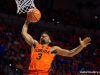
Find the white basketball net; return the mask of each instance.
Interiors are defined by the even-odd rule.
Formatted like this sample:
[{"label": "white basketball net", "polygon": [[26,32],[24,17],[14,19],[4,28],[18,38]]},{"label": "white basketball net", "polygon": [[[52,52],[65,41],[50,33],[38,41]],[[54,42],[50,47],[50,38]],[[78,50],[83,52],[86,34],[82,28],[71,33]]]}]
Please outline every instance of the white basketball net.
[{"label": "white basketball net", "polygon": [[17,5],[17,13],[21,14],[22,13],[26,13],[30,8],[35,7],[34,0],[15,0],[15,1]]}]

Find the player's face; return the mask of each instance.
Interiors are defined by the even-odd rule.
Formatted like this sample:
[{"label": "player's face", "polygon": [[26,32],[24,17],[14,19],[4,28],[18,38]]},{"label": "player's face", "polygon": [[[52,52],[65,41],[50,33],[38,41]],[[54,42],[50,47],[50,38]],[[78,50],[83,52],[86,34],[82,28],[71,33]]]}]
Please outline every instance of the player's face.
[{"label": "player's face", "polygon": [[51,42],[50,38],[48,34],[44,33],[45,34],[42,34],[40,38],[40,42],[44,44],[49,43]]}]

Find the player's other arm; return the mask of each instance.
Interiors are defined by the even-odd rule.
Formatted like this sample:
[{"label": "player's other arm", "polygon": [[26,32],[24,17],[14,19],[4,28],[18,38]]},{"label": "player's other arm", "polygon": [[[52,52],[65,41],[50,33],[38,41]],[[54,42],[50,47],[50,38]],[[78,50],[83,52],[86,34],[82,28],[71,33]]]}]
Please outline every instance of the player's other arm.
[{"label": "player's other arm", "polygon": [[38,44],[38,42],[34,39],[32,37],[28,32],[28,28],[29,22],[27,21],[26,20],[23,26],[22,31],[21,33],[27,44],[31,46],[34,45]]},{"label": "player's other arm", "polygon": [[83,48],[87,47],[87,45],[89,45],[91,40],[90,37],[86,37],[85,40],[84,38],[82,42],[81,38],[79,38],[80,42],[80,45],[77,47],[71,50],[63,49],[57,46],[54,46],[53,49],[56,53],[57,54],[62,56],[71,57],[75,56],[77,54],[83,50]]}]

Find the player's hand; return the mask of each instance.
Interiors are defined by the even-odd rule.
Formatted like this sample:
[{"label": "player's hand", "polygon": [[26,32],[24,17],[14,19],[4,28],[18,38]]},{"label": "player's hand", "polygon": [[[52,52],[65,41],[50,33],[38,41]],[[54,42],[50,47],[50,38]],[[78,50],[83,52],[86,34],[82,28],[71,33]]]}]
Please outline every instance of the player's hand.
[{"label": "player's hand", "polygon": [[90,43],[91,45],[90,41],[91,43],[91,38],[90,37],[86,37],[86,39],[85,37],[82,41],[81,38],[79,38],[80,44],[83,48],[88,46]]},{"label": "player's hand", "polygon": [[28,26],[29,22],[26,18],[25,24],[27,24]]},{"label": "player's hand", "polygon": [[32,8],[27,11],[29,12],[33,12],[33,8]]},{"label": "player's hand", "polygon": [[29,12],[33,12],[37,10],[37,8],[35,7],[33,8],[31,8],[27,11]]}]

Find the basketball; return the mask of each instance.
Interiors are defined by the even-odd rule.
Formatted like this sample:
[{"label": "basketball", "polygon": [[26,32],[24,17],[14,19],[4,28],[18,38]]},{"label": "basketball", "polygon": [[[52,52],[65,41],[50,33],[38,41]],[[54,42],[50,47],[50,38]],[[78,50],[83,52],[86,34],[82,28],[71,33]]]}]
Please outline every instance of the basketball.
[{"label": "basketball", "polygon": [[31,8],[33,9],[29,9],[29,11],[27,13],[27,20],[30,22],[34,22],[34,23],[39,21],[41,17],[41,12],[36,8]]}]

